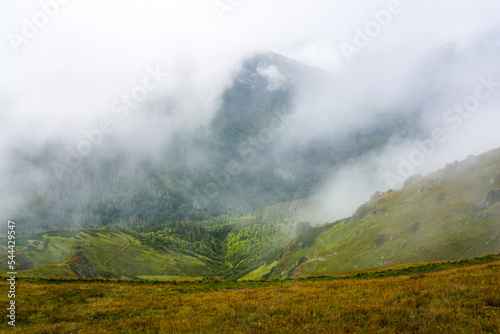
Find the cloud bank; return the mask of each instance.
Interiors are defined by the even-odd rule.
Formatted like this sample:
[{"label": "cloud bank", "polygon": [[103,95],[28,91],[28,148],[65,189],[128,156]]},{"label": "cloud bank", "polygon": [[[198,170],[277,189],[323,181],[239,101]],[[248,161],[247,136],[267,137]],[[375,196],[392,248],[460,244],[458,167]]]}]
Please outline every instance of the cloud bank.
[{"label": "cloud bank", "polygon": [[[375,122],[380,112],[403,113],[418,110],[421,126],[429,130],[429,140],[435,130],[442,130],[447,139],[439,143],[413,167],[413,174],[430,172],[448,162],[500,146],[499,118],[500,92],[500,23],[497,16],[500,6],[496,1],[388,1],[313,1],[229,1],[195,0],[188,3],[179,0],[161,1],[157,0],[93,1],[41,0],[28,2],[2,4],[0,13],[0,121],[3,126],[0,135],[0,183],[3,187],[0,209],[7,212],[16,200],[9,193],[13,176],[19,169],[13,163],[13,153],[35,150],[51,143],[76,150],[79,142],[105,122],[109,133],[102,132],[102,141],[112,141],[136,150],[157,153],[159,143],[167,143],[176,132],[208,125],[217,111],[222,94],[231,84],[244,60],[253,55],[272,50],[329,73],[331,79],[298,92],[294,101],[293,120],[280,141],[283,150],[334,134],[344,137]],[[410,160],[413,152],[420,149],[419,142],[402,142],[395,138],[378,154],[369,154],[333,172],[329,182],[319,191],[332,215],[332,219],[348,215],[374,191],[400,186],[402,182],[389,183],[387,172],[405,178],[398,171],[402,159]],[[268,90],[278,89],[283,83],[283,76],[272,67],[260,68],[260,74],[268,79]],[[25,175],[36,181],[43,180],[46,170],[28,169]],[[473,105],[478,85],[483,85],[480,96],[490,95]],[[465,111],[454,112],[456,105],[462,105]],[[151,72],[162,73],[156,82]]]}]

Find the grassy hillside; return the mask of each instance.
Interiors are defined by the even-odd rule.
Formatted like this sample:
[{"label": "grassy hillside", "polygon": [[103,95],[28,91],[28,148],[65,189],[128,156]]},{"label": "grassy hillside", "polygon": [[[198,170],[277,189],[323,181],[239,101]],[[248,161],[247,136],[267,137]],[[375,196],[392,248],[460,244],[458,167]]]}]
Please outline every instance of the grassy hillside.
[{"label": "grassy hillside", "polygon": [[[310,201],[303,200],[270,206],[252,215],[243,216],[236,214],[229,214],[201,222],[193,221],[171,221],[163,224],[163,228],[154,232],[139,233],[116,227],[75,231],[60,230],[17,237],[17,262],[21,275],[45,277],[76,277],[71,268],[69,258],[79,251],[87,259],[93,271],[100,277],[117,277],[161,279],[171,279],[179,277],[214,277],[218,276],[235,279],[245,275],[261,266],[277,262],[289,241],[293,238],[296,223],[305,213],[304,208],[308,207]],[[4,265],[0,268],[5,270],[7,259],[6,248],[0,245],[0,262]]]},{"label": "grassy hillside", "polygon": [[66,231],[62,230],[37,234],[19,239],[17,251],[29,257],[32,269],[18,270],[20,276],[61,277],[77,276],[70,269],[71,259],[74,254],[81,251],[88,260],[95,273],[102,277],[125,277],[134,278],[141,275],[170,276],[189,276],[193,277],[214,276],[220,269],[215,262],[198,254],[188,255],[172,250],[158,250],[143,244],[137,237],[119,229]]},{"label": "grassy hillside", "polygon": [[[500,148],[479,156],[450,164],[443,169],[424,177],[412,177],[401,190],[374,194],[370,201],[360,206],[352,217],[332,223],[311,227],[306,223],[297,224],[302,220],[324,221],[309,199],[271,205],[248,215],[227,214],[206,220],[176,220],[164,222],[157,231],[141,233],[118,228],[72,231],[60,230],[18,238],[18,259],[22,264],[22,275],[49,277],[73,277],[76,273],[70,268],[81,266],[73,256],[80,251],[93,270],[99,277],[149,277],[153,279],[170,279],[174,277],[211,277],[220,276],[227,279],[268,279],[325,275],[397,264],[441,260],[455,260],[500,252]],[[0,263],[6,260],[5,254],[0,256]]]},{"label": "grassy hillside", "polygon": [[500,252],[500,205],[498,201],[500,185],[500,148],[481,155],[448,165],[443,169],[424,177],[418,176],[411,178],[401,190],[380,194],[375,194],[370,201],[362,205],[352,217],[339,223],[328,226],[326,231],[314,234],[314,229],[309,232],[310,236],[300,236],[292,241],[278,264],[266,278],[300,277],[329,274],[410,262],[442,260],[454,260]]},{"label": "grassy hillside", "polygon": [[[0,325],[0,331],[27,333],[152,333],[363,333],[498,333],[500,320],[500,289],[497,282],[500,272],[499,255],[485,258],[446,264],[426,264],[404,270],[379,272],[382,278],[375,278],[377,273],[358,273],[360,279],[353,276],[303,280],[242,282],[227,281],[179,282],[147,282],[100,280],[52,280],[26,279],[19,282],[20,289],[16,299],[17,310],[16,327],[11,329],[4,320]],[[0,303],[7,305],[7,294],[0,294]],[[0,289],[7,291],[8,283],[2,278]],[[445,266],[449,269],[434,271],[433,266]],[[6,308],[0,312],[5,319]]]}]

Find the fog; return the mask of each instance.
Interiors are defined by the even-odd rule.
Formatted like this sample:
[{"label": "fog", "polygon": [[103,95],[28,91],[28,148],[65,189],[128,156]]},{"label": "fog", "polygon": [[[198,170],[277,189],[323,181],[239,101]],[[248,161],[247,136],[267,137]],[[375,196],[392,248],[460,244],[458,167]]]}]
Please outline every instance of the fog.
[{"label": "fog", "polygon": [[[92,137],[96,143],[88,154],[103,154],[110,146],[155,157],[178,132],[196,131],[210,124],[220,107],[222,95],[232,84],[244,61],[256,55],[273,51],[324,72],[327,79],[320,82],[304,82],[294,96],[291,121],[275,143],[275,150],[284,152],[326,137],[345,138],[375,122],[380,112],[400,114],[419,112],[418,125],[429,134],[418,142],[394,136],[385,147],[349,161],[331,171],[327,181],[316,190],[332,220],[348,216],[374,192],[400,187],[408,175],[399,171],[402,160],[414,161],[408,174],[426,174],[450,162],[500,146],[499,118],[500,94],[500,22],[498,18],[500,4],[496,1],[368,1],[276,1],[149,0],[67,1],[43,0],[0,4],[0,120],[2,127],[0,134],[0,209],[6,218],[22,200],[10,191],[19,178],[42,184],[56,173],[52,165],[18,167],[17,154],[29,154],[54,143],[61,148],[59,160],[67,155],[66,147],[73,149],[95,129],[101,129],[102,137]],[[274,92],[285,85],[287,77],[273,66],[261,66],[257,72],[268,82],[267,89]],[[204,162],[203,153],[193,146],[191,162],[195,165]],[[473,103],[479,103],[460,113],[452,110],[458,104]]]}]

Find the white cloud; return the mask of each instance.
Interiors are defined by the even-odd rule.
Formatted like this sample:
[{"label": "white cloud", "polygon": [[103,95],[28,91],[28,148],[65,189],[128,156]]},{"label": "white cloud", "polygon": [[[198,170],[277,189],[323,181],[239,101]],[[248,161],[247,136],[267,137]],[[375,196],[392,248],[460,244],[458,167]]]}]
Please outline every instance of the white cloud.
[{"label": "white cloud", "polygon": [[[0,154],[5,157],[20,139],[36,142],[52,139],[73,141],[83,129],[109,114],[113,101],[140,82],[147,66],[159,66],[172,75],[151,97],[153,101],[170,101],[177,107],[166,116],[155,119],[139,119],[116,132],[121,136],[135,136],[153,123],[172,132],[176,129],[208,123],[216,111],[220,95],[229,86],[243,59],[255,53],[275,50],[305,63],[328,71],[333,78],[330,84],[301,92],[296,101],[296,123],[289,128],[289,138],[303,143],[330,133],[344,134],[372,122],[375,111],[421,108],[429,127],[437,126],[444,109],[468,94],[479,76],[492,74],[500,80],[500,66],[498,60],[500,23],[498,16],[500,5],[497,1],[418,1],[400,0],[403,11],[347,64],[339,46],[344,42],[352,42],[358,26],[362,28],[373,19],[373,13],[386,9],[391,1],[385,0],[352,2],[324,0],[309,2],[296,0],[244,1],[221,21],[209,0],[179,1],[94,0],[90,1],[70,1],[60,7],[56,15],[26,44],[19,45],[19,53],[15,53],[7,36],[8,32],[22,35],[23,24],[41,10],[38,2],[3,2],[0,6],[0,121],[4,128],[0,135]],[[455,149],[446,158],[477,152],[499,143],[492,124],[498,124],[498,100],[491,99],[485,112],[464,125],[462,132],[452,136]],[[260,68],[261,75],[266,76],[271,90],[283,85],[283,76],[272,67]],[[439,54],[438,48],[449,45],[449,53]],[[3,160],[0,169],[8,169],[9,161]],[[41,0],[46,4],[57,0]]]},{"label": "white cloud", "polygon": [[257,67],[257,71],[261,76],[266,78],[267,82],[267,90],[272,91],[278,90],[283,87],[286,82],[286,77],[281,73],[277,67],[273,65],[269,65],[265,66],[261,64]]}]

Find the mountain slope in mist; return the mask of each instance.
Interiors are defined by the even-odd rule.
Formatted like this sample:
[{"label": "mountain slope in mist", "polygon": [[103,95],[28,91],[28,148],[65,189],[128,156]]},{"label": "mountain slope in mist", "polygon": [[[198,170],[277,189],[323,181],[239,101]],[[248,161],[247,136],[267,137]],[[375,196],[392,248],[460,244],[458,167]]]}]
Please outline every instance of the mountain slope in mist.
[{"label": "mountain slope in mist", "polygon": [[[233,210],[246,214],[270,205],[310,197],[338,166],[350,160],[382,147],[394,136],[407,139],[421,137],[423,132],[418,125],[418,111],[410,111],[403,113],[381,112],[375,120],[347,135],[332,133],[301,144],[291,145],[289,137],[300,138],[303,132],[290,132],[291,109],[298,94],[308,94],[326,82],[335,80],[330,75],[277,54],[265,54],[248,59],[243,65],[233,83],[222,96],[218,111],[209,126],[193,129],[179,129],[166,141],[166,133],[153,128],[146,136],[154,139],[157,150],[151,148],[147,141],[124,144],[116,137],[110,136],[76,167],[62,174],[55,173],[54,162],[63,162],[71,152],[62,143],[54,142],[20,148],[11,152],[10,160],[13,166],[9,198],[17,200],[17,205],[9,208],[12,217],[21,223],[19,228],[30,233],[65,228],[97,228],[110,225],[116,225],[142,232],[156,231],[165,221],[182,220],[205,220]],[[138,111],[148,117],[169,114],[171,101],[160,101],[161,106]]]},{"label": "mountain slope in mist", "polygon": [[405,263],[442,260],[456,260],[500,252],[500,148],[478,156],[471,156],[463,161],[449,164],[444,168],[425,177],[417,176],[410,178],[401,190],[376,193],[349,218],[313,227],[304,221],[325,221],[318,214],[314,199],[277,204],[258,211],[253,215],[227,215],[200,222],[176,221],[165,223],[162,229],[155,232],[140,233],[114,228],[74,231],[53,231],[20,238],[18,248],[21,253],[22,273],[29,276],[76,276],[71,269],[80,250],[97,275],[104,277],[138,277],[142,278],[199,277],[222,276],[226,278],[258,279],[317,276]]},{"label": "mountain slope in mist", "polygon": [[360,206],[352,217],[335,224],[313,227],[303,224],[298,236],[288,244],[287,249],[277,265],[265,278],[302,277],[330,274],[411,262],[445,260],[456,260],[500,252],[500,148],[477,156],[471,156],[462,162],[455,162],[425,177],[417,176],[410,178],[402,189],[372,196],[371,200]]},{"label": "mountain slope in mist", "polygon": [[[242,216],[237,214],[221,216],[213,219],[200,222],[192,221],[173,221],[166,223],[156,232],[137,232],[114,227],[80,230],[58,230],[20,236],[17,241],[17,258],[18,268],[23,276],[60,277],[74,277],[79,275],[72,268],[79,258],[87,259],[88,265],[83,265],[89,272],[93,272],[102,277],[115,277],[157,279],[170,279],[174,277],[206,277],[221,276],[232,279],[241,277],[256,269],[263,264],[277,262],[287,244],[293,237],[295,226],[301,219],[310,219],[317,216],[313,210],[310,201],[303,200],[274,205],[259,211],[253,215]],[[1,247],[0,260],[3,269],[7,267],[8,256],[6,247]]]}]

